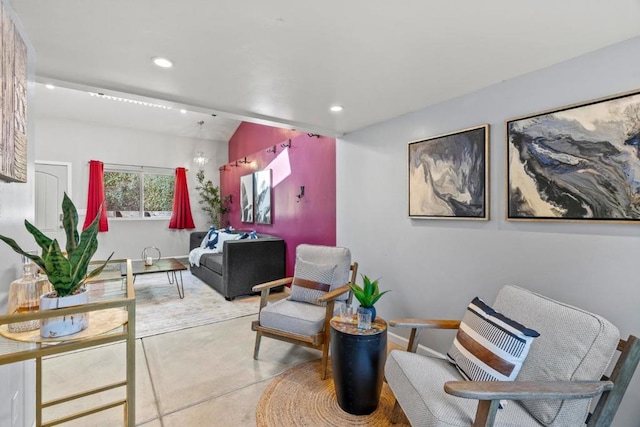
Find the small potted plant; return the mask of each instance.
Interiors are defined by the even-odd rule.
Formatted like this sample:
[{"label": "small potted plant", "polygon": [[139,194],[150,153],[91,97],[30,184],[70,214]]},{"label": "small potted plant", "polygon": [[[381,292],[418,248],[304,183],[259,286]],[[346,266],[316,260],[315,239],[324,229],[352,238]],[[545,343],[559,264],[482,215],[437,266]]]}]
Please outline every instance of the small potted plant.
[{"label": "small potted plant", "polygon": [[[83,285],[91,278],[97,276],[103,269],[114,253],[100,266],[87,274],[88,266],[98,247],[97,236],[101,209],[93,222],[79,235],[77,230],[78,220],[77,210],[65,192],[62,203],[63,217],[63,225],[66,235],[66,255],[61,249],[56,239],[50,239],[25,219],[25,227],[42,250],[42,256],[24,251],[13,239],[0,235],[0,239],[10,246],[14,251],[32,260],[46,275],[54,290],[41,296],[40,303],[40,310],[60,308],[88,303],[88,293]],[[88,326],[88,319],[85,313],[75,315],[56,318],[43,319],[41,325],[41,336],[46,337],[55,337],[67,335],[81,331]]]},{"label": "small potted plant", "polygon": [[372,282],[366,275],[362,275],[363,279],[363,287],[361,287],[356,284],[351,285],[350,287],[355,297],[360,303],[359,311],[366,310],[371,312],[371,321],[375,320],[376,312],[374,305],[383,295],[390,291],[379,292],[379,287],[378,285],[379,279],[377,279]]}]

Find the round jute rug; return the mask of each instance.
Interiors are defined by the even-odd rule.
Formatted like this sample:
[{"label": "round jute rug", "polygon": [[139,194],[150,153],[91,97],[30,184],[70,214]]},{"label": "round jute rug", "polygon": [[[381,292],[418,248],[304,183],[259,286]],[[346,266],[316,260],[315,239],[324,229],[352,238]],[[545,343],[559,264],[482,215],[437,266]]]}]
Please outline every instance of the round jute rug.
[{"label": "round jute rug", "polygon": [[[395,401],[392,392],[384,382],[378,407],[372,414],[363,416],[352,415],[342,410],[338,405],[332,377],[329,373],[326,380],[320,380],[320,359],[300,364],[288,370],[274,379],[265,391],[257,405],[256,414],[257,427],[306,426],[315,427],[376,426],[391,426],[391,415]],[[398,423],[394,426],[409,426],[409,424]]]}]

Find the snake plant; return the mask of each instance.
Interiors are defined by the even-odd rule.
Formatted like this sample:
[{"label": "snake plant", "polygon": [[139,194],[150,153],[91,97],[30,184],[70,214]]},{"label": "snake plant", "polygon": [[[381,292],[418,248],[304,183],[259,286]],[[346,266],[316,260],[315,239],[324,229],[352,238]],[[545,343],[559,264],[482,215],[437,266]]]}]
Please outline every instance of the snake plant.
[{"label": "snake plant", "polygon": [[360,303],[361,306],[365,308],[371,308],[383,295],[390,291],[379,292],[378,279],[372,282],[366,275],[362,275],[363,279],[363,288],[354,283],[350,287],[353,293],[353,294]]},{"label": "snake plant", "polygon": [[113,255],[113,252],[104,263],[87,274],[88,266],[98,247],[97,238],[101,208],[91,224],[80,235],[77,230],[78,222],[78,216],[77,211],[72,201],[65,193],[62,201],[63,219],[63,225],[66,235],[66,255],[61,249],[57,239],[51,239],[45,235],[27,220],[25,220],[25,226],[28,232],[32,234],[37,244],[42,250],[42,256],[26,253],[13,239],[0,235],[0,239],[12,248],[16,252],[31,259],[46,274],[58,297],[63,297],[73,294],[89,279],[98,275],[104,268]]}]

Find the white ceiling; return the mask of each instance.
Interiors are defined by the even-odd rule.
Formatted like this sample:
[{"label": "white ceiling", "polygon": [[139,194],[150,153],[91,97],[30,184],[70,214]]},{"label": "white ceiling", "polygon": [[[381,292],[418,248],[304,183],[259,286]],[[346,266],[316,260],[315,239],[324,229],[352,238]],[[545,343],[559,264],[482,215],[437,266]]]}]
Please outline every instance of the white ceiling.
[{"label": "white ceiling", "polygon": [[[484,0],[429,1],[425,0],[328,0],[312,2],[296,0],[245,1],[229,0],[91,0],[10,0],[36,50],[38,82],[52,79],[93,88],[108,94],[114,91],[162,100],[210,115],[214,113],[232,119],[260,121],[328,135],[337,135],[365,127],[580,55],[640,35],[640,0]],[[175,62],[173,69],[159,69],[150,62],[153,56],[166,56]],[[334,104],[344,105],[343,113],[331,113],[328,108]]]},{"label": "white ceiling", "polygon": [[169,109],[154,107],[93,96],[87,90],[79,90],[55,85],[55,89],[47,89],[43,83],[37,83],[35,87],[34,106],[33,113],[36,118],[47,118],[68,119],[99,124],[104,126],[117,127],[172,135],[210,140],[226,144],[241,123],[237,120],[195,111],[188,111],[182,114],[179,106],[167,102],[108,91],[119,98],[151,103],[173,108]]}]

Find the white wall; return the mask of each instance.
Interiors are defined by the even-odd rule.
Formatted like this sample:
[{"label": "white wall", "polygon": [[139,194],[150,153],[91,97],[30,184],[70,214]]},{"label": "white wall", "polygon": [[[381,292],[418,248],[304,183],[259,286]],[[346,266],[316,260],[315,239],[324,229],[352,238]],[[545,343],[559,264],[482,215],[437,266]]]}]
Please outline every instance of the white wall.
[{"label": "white wall", "polygon": [[[0,234],[11,237],[20,242],[28,241],[31,237],[24,228],[24,219],[34,220],[34,147],[33,138],[34,130],[32,113],[28,110],[27,120],[28,158],[27,183],[8,183],[0,180]],[[20,363],[0,366],[0,425],[12,426],[12,400],[16,395],[15,408],[16,426],[31,426],[35,419],[35,365],[32,360]],[[6,313],[9,287],[11,282],[22,276],[21,257],[3,243],[0,243],[0,313]],[[28,52],[28,109],[33,105],[34,75],[34,51],[32,46],[8,3],[3,1],[4,6],[16,23],[16,26],[27,46]]]},{"label": "white wall", "polygon": [[[491,303],[503,284],[512,283],[602,315],[618,326],[623,337],[640,334],[640,288],[637,269],[640,246],[640,225],[520,222],[505,222],[505,150],[504,121],[510,118],[640,88],[640,38],[636,38],[522,77],[349,134],[337,142],[337,243],[350,248],[354,259],[360,263],[360,272],[381,279],[381,288],[393,290],[377,304],[379,314],[386,319],[406,317],[459,319],[469,301],[476,295]],[[491,218],[490,222],[468,221],[410,220],[407,215],[407,142],[486,123],[490,123],[490,174]],[[616,418],[616,426],[639,426],[640,372],[637,372]],[[449,332],[435,332],[421,342],[446,352],[453,338]]]},{"label": "white wall", "polygon": [[[227,144],[137,130],[111,127],[73,120],[39,117],[36,123],[36,160],[72,162],[72,198],[79,211],[86,208],[89,170],[88,160],[99,160],[105,163],[114,163],[172,168],[183,167],[188,168],[187,177],[193,217],[197,230],[208,228],[207,220],[198,203],[199,197],[195,189],[197,182],[195,176],[197,171],[192,163],[194,153],[201,148],[210,159],[204,175],[216,185],[220,184],[218,166],[227,162]],[[189,233],[194,230],[168,230],[169,220],[141,219],[115,219],[109,218],[109,232],[99,234],[99,247],[95,258],[105,258],[113,251],[116,258],[126,258],[139,259],[144,248],[151,245],[159,248],[163,257],[188,255]]]}]

